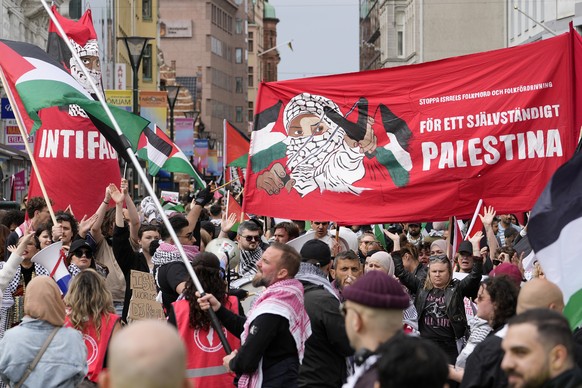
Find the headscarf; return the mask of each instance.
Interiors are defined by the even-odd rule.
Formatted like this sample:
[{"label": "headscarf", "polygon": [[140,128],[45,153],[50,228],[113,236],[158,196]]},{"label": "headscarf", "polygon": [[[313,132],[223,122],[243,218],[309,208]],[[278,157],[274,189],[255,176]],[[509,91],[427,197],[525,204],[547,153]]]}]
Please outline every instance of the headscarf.
[{"label": "headscarf", "polygon": [[438,247],[443,251],[446,256],[447,252],[447,245],[446,240],[440,239],[433,241],[431,245],[431,249],[432,251],[432,247],[436,245]]},{"label": "headscarf", "polygon": [[370,259],[376,260],[386,271],[389,275],[394,276],[394,263],[391,255],[388,253],[384,251],[378,251],[370,256]]},{"label": "headscarf", "polygon": [[43,320],[48,322],[54,326],[63,326],[65,321],[65,305],[62,299],[60,290],[56,283],[51,277],[45,276],[36,276],[27,284],[24,305],[24,313],[32,318]]}]

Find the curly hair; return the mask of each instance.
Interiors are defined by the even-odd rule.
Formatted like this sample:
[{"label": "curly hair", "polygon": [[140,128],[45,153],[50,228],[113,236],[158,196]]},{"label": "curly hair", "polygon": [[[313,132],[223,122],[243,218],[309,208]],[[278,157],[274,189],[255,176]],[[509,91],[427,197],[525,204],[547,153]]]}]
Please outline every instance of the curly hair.
[{"label": "curly hair", "polygon": [[73,278],[69,285],[69,289],[64,299],[65,304],[70,308],[69,319],[73,327],[83,333],[89,320],[94,324],[99,339],[101,332],[101,316],[105,314],[107,321],[109,318],[108,313],[114,313],[113,300],[111,293],[107,288],[105,282],[105,278],[92,269],[86,269]]},{"label": "curly hair", "polygon": [[[213,295],[221,304],[225,304],[227,300],[226,284],[218,257],[214,254],[209,252],[201,252],[195,258],[193,264],[194,270],[205,292]],[[194,329],[208,329],[211,323],[209,314],[201,310],[197,301],[198,297],[195,295],[197,290],[192,279],[190,277],[186,283],[184,293],[184,297],[189,303],[190,310],[189,315],[189,326]]]},{"label": "curly hair", "polygon": [[502,276],[489,277],[481,283],[489,295],[493,306],[493,316],[492,328],[496,330],[505,324],[508,320],[510,318],[516,314],[517,301],[519,290],[515,283],[506,275],[500,275]]}]

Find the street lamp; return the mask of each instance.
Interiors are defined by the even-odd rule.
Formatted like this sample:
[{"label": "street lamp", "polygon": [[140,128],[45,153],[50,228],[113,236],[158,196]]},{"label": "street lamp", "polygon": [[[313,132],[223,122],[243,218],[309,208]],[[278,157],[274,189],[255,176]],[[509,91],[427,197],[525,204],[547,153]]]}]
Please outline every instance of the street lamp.
[{"label": "street lamp", "polygon": [[147,42],[153,38],[134,36],[118,38],[123,40],[127,49],[129,54],[130,64],[132,69],[133,75],[133,113],[138,115],[138,72],[143,56]]},{"label": "street lamp", "polygon": [[[165,85],[165,89],[167,92],[167,97],[170,113],[170,140],[174,143],[174,108],[178,97],[179,91],[181,87],[180,85]],[[173,190],[175,185],[174,180],[174,175],[172,172],[170,177],[172,189]]]}]

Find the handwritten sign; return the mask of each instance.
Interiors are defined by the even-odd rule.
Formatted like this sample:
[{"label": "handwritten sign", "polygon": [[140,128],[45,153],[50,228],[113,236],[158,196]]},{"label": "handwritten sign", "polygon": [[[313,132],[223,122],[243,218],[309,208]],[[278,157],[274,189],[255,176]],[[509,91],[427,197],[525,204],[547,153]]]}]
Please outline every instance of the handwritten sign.
[{"label": "handwritten sign", "polygon": [[132,297],[130,301],[128,316],[129,321],[148,319],[163,319],[164,317],[163,309],[160,303],[155,300],[157,292],[153,276],[149,273],[132,270],[130,277],[130,287],[132,290]]}]

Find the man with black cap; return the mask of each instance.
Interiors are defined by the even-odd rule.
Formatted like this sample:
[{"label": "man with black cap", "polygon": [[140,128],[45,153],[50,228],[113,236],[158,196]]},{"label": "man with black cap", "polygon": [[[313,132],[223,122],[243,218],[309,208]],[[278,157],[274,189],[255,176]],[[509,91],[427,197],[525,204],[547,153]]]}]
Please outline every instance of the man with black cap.
[{"label": "man with black cap", "polygon": [[338,387],[345,382],[347,371],[346,357],[354,354],[346,334],[344,321],[339,309],[340,304],[338,295],[328,280],[324,269],[328,271],[331,261],[331,253],[328,244],[320,240],[315,239],[306,242],[301,249],[300,253],[302,260],[299,271],[295,278],[301,282],[304,288],[304,294],[305,308],[310,319],[311,323],[312,334],[306,342],[304,359],[299,371],[298,387]]},{"label": "man with black cap", "polygon": [[394,335],[402,335],[403,310],[409,306],[409,298],[396,279],[380,271],[370,271],[349,287],[344,290],[343,295],[345,299],[342,309],[345,319],[346,332],[352,346],[356,350],[355,359],[356,367],[353,375],[349,377],[343,388],[360,387],[373,387],[377,377],[376,363],[380,357],[376,353],[380,345],[391,339]]}]

